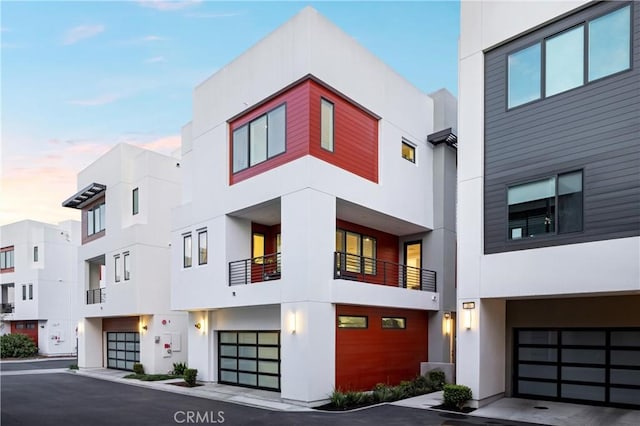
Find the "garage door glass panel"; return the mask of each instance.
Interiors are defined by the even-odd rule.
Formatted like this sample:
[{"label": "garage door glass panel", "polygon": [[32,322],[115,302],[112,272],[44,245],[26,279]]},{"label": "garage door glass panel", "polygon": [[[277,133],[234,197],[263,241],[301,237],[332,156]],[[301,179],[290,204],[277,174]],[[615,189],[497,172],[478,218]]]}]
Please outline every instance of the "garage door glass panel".
[{"label": "garage door glass panel", "polygon": [[237,383],[238,381],[238,376],[237,372],[221,371],[220,373],[220,377],[221,381],[233,383]]},{"label": "garage door glass panel", "polygon": [[604,387],[598,386],[575,385],[571,384],[562,384],[561,389],[561,398],[567,398],[584,400],[601,401],[605,401],[605,391]]},{"label": "garage door glass panel", "polygon": [[628,350],[611,350],[611,363],[615,365],[640,366],[640,350],[636,351]]},{"label": "garage door glass panel", "polygon": [[636,347],[640,346],[640,331],[612,331],[610,336],[612,346],[631,346]]},{"label": "garage door glass panel", "polygon": [[254,346],[242,346],[238,347],[238,354],[240,357],[255,358],[257,355],[257,348]]},{"label": "garage door glass panel", "polygon": [[223,343],[237,343],[237,333],[220,332],[220,342]]},{"label": "garage door glass panel", "polygon": [[238,373],[238,383],[241,384],[252,386],[257,386],[257,375],[253,374],[243,373]]},{"label": "garage door glass panel", "polygon": [[546,396],[556,396],[557,390],[557,385],[554,383],[538,382],[522,380],[518,380],[519,391],[522,393],[535,395]]},{"label": "garage door glass panel", "polygon": [[590,382],[603,382],[605,379],[605,368],[593,368],[571,367],[562,367],[562,372],[561,372],[563,380],[570,380]]},{"label": "garage door glass panel", "polygon": [[606,344],[606,333],[603,331],[562,331],[562,345],[579,345],[583,346],[588,345],[601,346]]},{"label": "garage door glass panel", "polygon": [[276,347],[259,347],[258,350],[258,357],[262,359],[279,359],[279,349]]},{"label": "garage door glass panel", "polygon": [[254,360],[248,360],[240,359],[238,362],[238,369],[244,371],[252,372],[256,372],[257,370],[257,362]]},{"label": "garage door glass panel", "polygon": [[220,367],[226,369],[230,369],[237,370],[238,368],[237,361],[236,359],[228,358],[221,358],[220,363]]},{"label": "garage door glass panel", "polygon": [[640,370],[610,369],[610,380],[612,384],[623,384],[635,385],[640,384]]},{"label": "garage door glass panel", "polygon": [[256,333],[239,333],[238,336],[238,343],[243,344],[256,344]]},{"label": "garage door glass panel", "polygon": [[258,338],[258,343],[261,345],[278,345],[278,341],[279,337],[277,333],[259,333]]},{"label": "garage door glass panel", "polygon": [[222,345],[220,347],[220,352],[222,356],[231,356],[236,357],[237,355],[237,348],[236,346]]},{"label": "garage door glass panel", "polygon": [[557,366],[539,365],[534,365],[522,364],[518,366],[519,370],[519,377],[532,377],[550,379],[557,379]]},{"label": "garage door glass panel", "polygon": [[610,401],[615,403],[626,404],[631,404],[636,406],[640,406],[640,389],[632,389],[614,388],[610,388]]},{"label": "garage door glass panel", "polygon": [[527,330],[525,331],[521,331],[519,335],[519,344],[557,344],[557,331],[547,331]]},{"label": "garage door glass panel", "polygon": [[532,348],[520,347],[519,350],[519,359],[523,361],[546,361],[553,362],[557,361],[557,349],[537,348]]},{"label": "garage door glass panel", "polygon": [[258,370],[260,373],[264,373],[279,374],[279,364],[278,362],[270,361],[260,361],[258,366]]},{"label": "garage door glass panel", "polygon": [[590,364],[604,364],[606,359],[605,350],[587,349],[562,349],[562,362],[568,362]]},{"label": "garage door glass panel", "polygon": [[259,375],[258,378],[258,384],[260,387],[267,388],[279,389],[279,377],[263,375]]}]

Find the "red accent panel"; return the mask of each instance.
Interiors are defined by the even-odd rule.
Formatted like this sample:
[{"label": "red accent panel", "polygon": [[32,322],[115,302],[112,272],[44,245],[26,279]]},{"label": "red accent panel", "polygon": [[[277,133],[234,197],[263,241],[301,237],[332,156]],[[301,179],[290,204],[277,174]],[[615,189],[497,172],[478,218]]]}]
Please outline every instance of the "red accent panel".
[{"label": "red accent panel", "polygon": [[[410,380],[420,373],[420,362],[428,361],[428,317],[425,311],[375,307],[336,305],[336,315],[368,316],[368,329],[354,329],[336,328],[336,388],[343,390],[370,390],[378,383],[393,385],[399,384],[403,380]],[[381,323],[384,316],[406,318],[406,329],[382,329]]]},{"label": "red accent panel", "polygon": [[[11,324],[11,334],[22,334],[28,336],[38,347],[38,325],[37,321],[12,321]],[[18,328],[19,325],[22,328]]]},{"label": "red accent panel", "polygon": [[[236,119],[229,124],[229,161],[230,185],[234,184],[309,154],[309,148],[308,144],[309,136],[309,85],[311,81],[307,80]],[[286,102],[286,151],[279,155],[254,166],[233,174],[232,154],[233,148],[233,131],[239,127],[282,104]]]},{"label": "red accent panel", "polygon": [[[378,182],[378,120],[366,112],[316,82],[311,82],[310,105],[310,153],[315,157],[376,183]],[[334,104],[334,151],[330,152],[321,147],[320,140],[321,98],[325,98]]]},{"label": "red accent panel", "polygon": [[[399,263],[399,237],[378,230],[338,219],[336,221],[336,227],[348,231],[350,231],[375,238],[376,242],[377,260],[395,263]],[[399,282],[398,268],[391,267],[384,271],[381,264],[378,264],[377,275],[367,275],[367,281],[376,284],[384,284],[386,278],[387,285],[392,286],[397,286]]]},{"label": "red accent panel", "polygon": [[[309,78],[252,109],[229,123],[229,181],[231,185],[277,167],[306,155],[311,155],[371,181],[378,183],[378,119],[329,89]],[[233,174],[232,156],[233,146],[232,136],[235,129],[286,102],[286,152],[254,166]],[[334,153],[320,147],[320,103],[322,97],[334,103]]]}]

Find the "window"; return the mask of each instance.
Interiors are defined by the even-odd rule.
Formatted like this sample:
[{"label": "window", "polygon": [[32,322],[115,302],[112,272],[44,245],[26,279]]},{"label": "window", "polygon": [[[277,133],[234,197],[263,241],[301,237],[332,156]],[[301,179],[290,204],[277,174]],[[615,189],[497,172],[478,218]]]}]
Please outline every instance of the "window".
[{"label": "window", "polygon": [[103,202],[98,205],[93,207],[87,211],[87,236],[93,235],[102,231],[106,228],[105,217],[105,203]]},{"label": "window", "polygon": [[582,185],[582,171],[576,171],[531,182],[512,186],[508,188],[508,219],[509,239],[513,240],[549,234],[575,232],[582,230]]},{"label": "window", "polygon": [[[508,55],[507,61],[508,75],[508,93],[507,106],[510,108],[560,93],[586,84],[585,75],[589,82],[629,69],[631,65],[631,9],[628,5],[549,37],[540,42]],[[542,66],[542,52],[544,52],[544,66]],[[541,88],[544,80],[544,94]]]},{"label": "window", "polygon": [[385,329],[406,329],[406,319],[401,317],[382,317],[382,328]]},{"label": "window", "polygon": [[130,280],[130,254],[128,253],[124,253],[123,256],[124,276],[124,281]]},{"label": "window", "polygon": [[265,238],[264,234],[258,233],[253,233],[252,240],[252,254],[253,262],[257,264],[262,264],[264,260],[265,250]]},{"label": "window", "polygon": [[135,188],[132,192],[132,215],[137,215],[139,212],[139,188]]},{"label": "window", "polygon": [[233,131],[232,143],[233,147],[233,173],[237,172],[253,166],[282,153],[286,151],[286,105],[284,104],[256,118]]},{"label": "window", "polygon": [[334,151],[334,104],[323,98],[321,100],[321,147],[329,151]]},{"label": "window", "polygon": [[14,267],[14,246],[8,246],[0,249],[0,270],[7,272],[11,272]]},{"label": "window", "polygon": [[121,278],[120,271],[120,255],[116,255],[115,257],[114,255],[114,276],[115,282],[120,282]]},{"label": "window", "polygon": [[34,262],[38,262],[39,256],[38,250],[38,246],[34,246],[33,249],[33,260]]},{"label": "window", "polygon": [[28,295],[29,300],[33,300],[33,284],[29,284],[28,287]]},{"label": "window", "polygon": [[208,260],[208,256],[207,245],[208,244],[207,237],[207,230],[203,230],[198,232],[198,241],[199,265],[207,264]]},{"label": "window", "polygon": [[591,21],[588,28],[589,38],[589,48],[588,52],[589,60],[589,72],[588,74],[589,82],[624,70],[630,68],[630,6],[626,6],[613,12]]},{"label": "window", "polygon": [[402,143],[401,151],[402,157],[403,158],[413,163],[417,162],[416,161],[415,156],[415,150],[416,150],[415,146],[403,140]]},{"label": "window", "polygon": [[192,238],[191,234],[183,235],[183,268],[187,268],[192,266]]},{"label": "window", "polygon": [[508,107],[511,108],[540,98],[541,94],[541,44],[538,43],[508,56]]},{"label": "window", "polygon": [[338,267],[349,272],[360,273],[364,267],[364,274],[375,275],[376,273],[377,243],[375,238],[357,233],[338,229],[336,232],[336,251],[343,254],[339,259]]},{"label": "window", "polygon": [[584,29],[582,25],[578,27],[552,37],[546,40],[545,49],[545,95],[550,96],[580,86],[584,84]]},{"label": "window", "polygon": [[354,316],[338,315],[337,326],[339,328],[351,328],[366,329],[368,326],[368,317],[364,316]]},{"label": "window", "polygon": [[23,301],[26,300],[26,295],[27,287],[26,285],[22,285],[22,299]]}]

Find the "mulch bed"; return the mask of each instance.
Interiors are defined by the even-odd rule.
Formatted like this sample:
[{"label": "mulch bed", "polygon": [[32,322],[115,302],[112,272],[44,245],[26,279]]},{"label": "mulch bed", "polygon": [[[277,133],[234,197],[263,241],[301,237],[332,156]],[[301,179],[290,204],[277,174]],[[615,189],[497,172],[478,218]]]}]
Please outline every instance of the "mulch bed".
[{"label": "mulch bed", "polygon": [[189,386],[186,382],[182,381],[184,382],[178,382],[168,383],[166,384],[177,386],[190,388],[192,387],[196,387],[203,386],[203,384],[197,384],[193,386]]},{"label": "mulch bed", "polygon": [[360,404],[346,408],[341,408],[337,407],[331,403],[330,403],[315,407],[313,407],[313,409],[321,411],[350,411],[356,409],[380,404],[377,402],[375,403],[371,402],[373,403],[361,404]]},{"label": "mulch bed", "polygon": [[448,405],[442,404],[443,405],[439,405],[435,406],[429,408],[432,408],[442,410],[450,411],[454,413],[465,414],[469,413],[476,410],[476,408],[468,407],[463,407],[462,410],[458,409],[457,407],[453,407]]}]

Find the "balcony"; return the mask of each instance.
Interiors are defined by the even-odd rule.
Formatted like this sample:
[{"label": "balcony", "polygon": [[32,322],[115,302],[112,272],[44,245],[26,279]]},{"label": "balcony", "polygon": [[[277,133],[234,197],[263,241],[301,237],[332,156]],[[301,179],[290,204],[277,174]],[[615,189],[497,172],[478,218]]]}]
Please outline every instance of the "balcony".
[{"label": "balcony", "polygon": [[281,253],[278,252],[258,257],[235,261],[229,263],[229,286],[250,284],[274,280],[279,280],[281,276]]},{"label": "balcony", "polygon": [[396,263],[384,261],[343,252],[334,252],[334,278],[349,280],[381,285],[392,286],[416,290],[436,292],[436,272],[429,270]]},{"label": "balcony", "polygon": [[0,306],[0,313],[5,314],[12,313],[16,310],[15,309],[14,303],[2,303]]},{"label": "balcony", "polygon": [[86,305],[94,304],[105,303],[106,298],[105,289],[103,288],[98,288],[94,289],[90,289],[86,291]]}]

